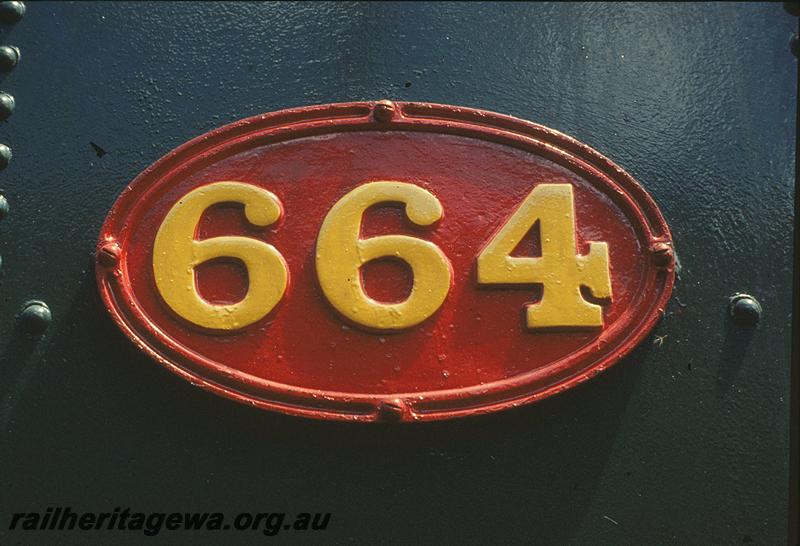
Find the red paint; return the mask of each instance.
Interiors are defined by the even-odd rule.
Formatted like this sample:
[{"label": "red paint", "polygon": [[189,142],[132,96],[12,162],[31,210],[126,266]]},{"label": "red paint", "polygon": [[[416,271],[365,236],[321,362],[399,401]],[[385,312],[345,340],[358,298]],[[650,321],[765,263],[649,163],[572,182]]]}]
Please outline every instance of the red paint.
[{"label": "red paint", "polygon": [[[392,417],[407,420],[439,419],[493,411],[540,399],[581,382],[621,359],[648,333],[662,312],[672,289],[674,266],[656,267],[649,248],[659,240],[671,244],[669,230],[653,201],[629,175],[595,151],[562,134],[528,122],[484,111],[416,103],[396,103],[398,113],[390,122],[377,122],[371,115],[372,102],[299,108],[246,119],[210,132],[169,153],[136,178],[116,202],[101,231],[100,244],[116,239],[122,250],[119,265],[96,268],[99,287],[108,310],[126,334],[163,365],[199,386],[242,402],[287,413],[328,419],[373,420]],[[453,263],[454,283],[440,311],[418,327],[392,334],[371,333],[345,323],[324,299],[316,281],[314,254],[316,236],[325,214],[338,199],[358,185],[374,180],[395,180],[417,184],[436,194],[445,209],[444,218],[432,229],[417,229],[404,220],[400,210],[389,205],[365,213],[362,237],[399,232],[435,241]],[[290,285],[280,305],[265,319],[235,334],[205,333],[171,314],[156,292],[152,272],[152,247],[155,234],[167,211],[180,197],[200,185],[226,179],[261,185],[281,198],[286,212],[280,224],[256,230],[245,223],[239,206],[220,206],[208,210],[198,229],[198,239],[226,234],[253,236],[274,245],[284,256],[290,270]],[[613,301],[606,309],[603,330],[534,333],[524,329],[522,305],[541,296],[540,286],[477,287],[474,262],[483,246],[531,190],[539,182],[570,183],[574,185],[579,252],[586,253],[585,240],[609,243]],[[199,291],[211,301],[234,301],[246,291],[246,276],[236,263],[222,262],[204,266],[198,274]],[[403,300],[410,284],[409,270],[400,263],[372,263],[361,272],[369,295],[381,301]],[[536,253],[539,240],[534,232],[514,254]]]}]

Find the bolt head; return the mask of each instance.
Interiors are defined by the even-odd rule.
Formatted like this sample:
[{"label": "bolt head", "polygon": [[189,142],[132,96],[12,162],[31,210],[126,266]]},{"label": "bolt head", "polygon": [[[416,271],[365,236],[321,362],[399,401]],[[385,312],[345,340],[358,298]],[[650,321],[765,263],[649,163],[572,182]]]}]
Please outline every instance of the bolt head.
[{"label": "bolt head", "polygon": [[389,100],[381,100],[376,103],[373,109],[373,115],[375,120],[381,122],[388,122],[394,117],[396,110],[395,104]]},{"label": "bolt head", "polygon": [[674,257],[674,250],[668,243],[662,242],[657,242],[651,248],[653,260],[656,266],[664,268],[669,266],[673,263]]},{"label": "bolt head", "polygon": [[52,316],[49,307],[43,301],[33,300],[25,303],[20,313],[20,327],[27,333],[33,335],[40,335],[44,333],[49,326],[52,320]]},{"label": "bolt head", "polygon": [[18,63],[20,59],[20,51],[16,46],[4,45],[0,47],[0,70],[7,72],[13,69]]},{"label": "bolt head", "polygon": [[0,194],[0,221],[9,213],[10,207],[7,199],[4,195]]},{"label": "bolt head", "polygon": [[730,315],[736,324],[743,327],[754,327],[760,320],[762,313],[762,308],[759,302],[751,296],[746,294],[737,294],[730,299],[730,304],[729,309]]},{"label": "bolt head", "polygon": [[109,268],[116,266],[120,258],[121,250],[118,244],[112,241],[104,243],[97,251],[96,256],[97,262],[104,267]]},{"label": "bolt head", "polygon": [[15,108],[15,100],[13,96],[4,92],[0,91],[0,121],[3,121],[9,118],[13,112]]},{"label": "bolt head", "polygon": [[397,422],[402,420],[406,412],[406,404],[400,399],[385,400],[379,404],[379,420],[387,422]]},{"label": "bolt head", "polygon": [[20,1],[13,0],[11,1],[4,1],[0,2],[0,20],[6,23],[15,23],[19,21],[24,17],[26,10],[25,4]]},{"label": "bolt head", "polygon": [[0,143],[0,170],[5,169],[10,163],[13,156],[11,148],[5,144]]}]

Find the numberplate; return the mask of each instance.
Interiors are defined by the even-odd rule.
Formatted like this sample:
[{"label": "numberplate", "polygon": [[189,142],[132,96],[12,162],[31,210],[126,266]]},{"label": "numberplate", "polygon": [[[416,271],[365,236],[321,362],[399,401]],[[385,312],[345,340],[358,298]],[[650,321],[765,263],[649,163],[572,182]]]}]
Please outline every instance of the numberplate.
[{"label": "numberplate", "polygon": [[577,385],[618,361],[643,339],[663,312],[674,281],[674,257],[669,229],[652,199],[628,174],[596,151],[556,131],[515,118],[479,110],[431,104],[382,101],[315,106],[271,113],[229,124],[178,147],[139,175],[116,201],[103,226],[97,249],[97,282],[107,309],[125,334],[162,365],[200,387],[252,406],[315,418],[372,421],[434,420],[488,412],[528,403]]}]

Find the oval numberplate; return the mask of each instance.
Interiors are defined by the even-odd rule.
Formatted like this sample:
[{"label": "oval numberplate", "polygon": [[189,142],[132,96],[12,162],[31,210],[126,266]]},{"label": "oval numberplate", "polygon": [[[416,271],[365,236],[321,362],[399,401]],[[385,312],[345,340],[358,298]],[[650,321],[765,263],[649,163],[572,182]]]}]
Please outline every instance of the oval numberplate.
[{"label": "oval numberplate", "polygon": [[528,403],[581,383],[619,360],[641,341],[659,318],[670,295],[675,272],[670,230],[652,199],[628,174],[596,151],[560,133],[535,124],[489,112],[443,105],[381,102],[310,106],[249,118],[212,131],[173,150],[137,177],[116,201],[103,226],[97,250],[97,280],[106,307],[126,335],[161,364],[196,385],[243,403],[296,415],[345,420],[433,420],[488,412]]}]

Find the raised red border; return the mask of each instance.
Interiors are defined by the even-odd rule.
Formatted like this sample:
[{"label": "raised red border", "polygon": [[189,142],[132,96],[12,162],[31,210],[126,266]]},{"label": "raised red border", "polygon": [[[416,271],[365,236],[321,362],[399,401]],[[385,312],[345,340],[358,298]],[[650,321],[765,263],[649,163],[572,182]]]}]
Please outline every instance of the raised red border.
[{"label": "raised red border", "polygon": [[[672,258],[672,241],[667,224],[651,197],[628,173],[595,150],[559,132],[531,122],[483,110],[427,103],[382,101],[332,104],[304,107],[255,116],[216,129],[177,147],[140,174],[120,195],[105,220],[98,243],[97,283],[103,300],[114,321],[138,347],[168,369],[197,386],[243,403],[289,414],[325,419],[361,421],[397,420],[406,421],[433,420],[486,413],[533,402],[582,383],[623,358],[645,337],[662,315],[673,287],[675,262]],[[125,257],[129,231],[135,229],[137,213],[155,188],[247,148],[318,134],[369,130],[380,131],[424,131],[459,135],[501,143],[541,155],[581,175],[610,196],[638,224],[634,226],[645,250],[642,259],[651,261],[643,297],[637,299],[636,307],[627,311],[613,326],[601,334],[596,343],[540,369],[489,384],[459,389],[385,395],[368,395],[307,389],[271,382],[213,362],[177,344],[143,313],[130,289]]]}]

